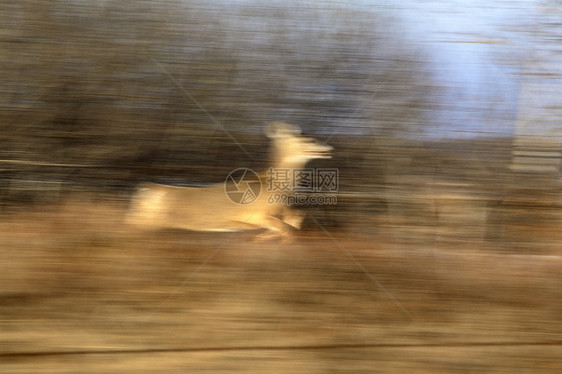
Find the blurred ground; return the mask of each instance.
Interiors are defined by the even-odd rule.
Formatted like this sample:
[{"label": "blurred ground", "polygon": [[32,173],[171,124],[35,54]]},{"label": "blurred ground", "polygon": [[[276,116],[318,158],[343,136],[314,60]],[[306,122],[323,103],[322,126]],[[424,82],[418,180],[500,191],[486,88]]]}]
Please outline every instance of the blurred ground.
[{"label": "blurred ground", "polygon": [[[562,267],[560,227],[507,225],[506,230],[518,234],[518,241],[528,240],[525,250],[514,251],[508,244],[446,237],[412,243],[420,232],[384,219],[376,234],[353,232],[353,228],[331,231],[334,241],[317,228],[299,233],[297,242],[290,244],[251,242],[252,233],[206,234],[170,230],[156,233],[140,233],[122,225],[123,203],[89,203],[76,198],[49,210],[35,209],[5,217],[0,227],[0,256],[3,270],[0,276],[0,359],[2,373],[113,372],[361,372],[559,372],[562,366],[561,295]],[[408,312],[410,317],[346,254],[347,250]]]}]

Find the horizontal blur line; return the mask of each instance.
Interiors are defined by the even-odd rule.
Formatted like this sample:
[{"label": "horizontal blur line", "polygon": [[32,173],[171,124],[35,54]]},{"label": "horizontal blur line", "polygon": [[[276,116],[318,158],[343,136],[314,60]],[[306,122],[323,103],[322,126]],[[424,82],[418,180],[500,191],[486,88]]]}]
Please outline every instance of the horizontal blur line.
[{"label": "horizontal blur line", "polygon": [[503,44],[508,43],[508,41],[498,40],[439,40],[436,42],[449,43],[457,43],[476,44]]},{"label": "horizontal blur line", "polygon": [[562,158],[562,153],[558,152],[551,152],[529,151],[514,151],[513,154],[518,157],[524,157],[545,158]]},{"label": "horizontal blur line", "polygon": [[554,163],[550,163],[542,162],[544,163],[535,162],[531,162],[528,160],[516,160],[513,164],[514,167],[533,168],[543,168],[555,170],[558,170],[560,166],[559,162]]},{"label": "horizontal blur line", "polygon": [[81,167],[85,168],[92,167],[100,167],[97,165],[75,164],[61,164],[57,163],[39,162],[35,161],[15,160],[9,160],[3,159],[5,160],[0,160],[0,163],[22,164],[26,165],[39,166],[44,166],[65,167]]},{"label": "horizontal blur line", "polygon": [[538,164],[523,164],[519,163],[511,166],[511,169],[517,171],[541,172],[548,172],[555,173],[560,171],[558,165],[546,166]]},{"label": "horizontal blur line", "polygon": [[420,343],[374,344],[350,344],[316,345],[276,346],[251,346],[229,347],[184,348],[141,349],[89,350],[62,351],[26,352],[1,353],[0,358],[21,358],[54,356],[73,355],[99,355],[122,354],[142,354],[165,353],[206,353],[240,351],[271,351],[316,350],[357,349],[398,349],[421,348],[451,348],[506,347],[537,346],[562,346],[562,341],[527,342],[509,341],[498,342],[466,342],[436,343],[424,344]]},{"label": "horizontal blur line", "polygon": [[551,152],[562,152],[562,142],[557,142],[559,141],[554,142],[550,142],[539,143],[523,142],[518,142],[512,146],[514,149],[525,151],[531,151],[544,152],[542,151]]},{"label": "horizontal blur line", "polygon": [[562,158],[558,157],[557,158],[551,157],[516,156],[515,155],[513,162],[515,164],[520,163],[532,165],[555,165],[559,164],[562,160]]},{"label": "horizontal blur line", "polygon": [[552,153],[562,153],[562,144],[560,145],[547,147],[533,146],[518,145],[514,146],[514,147],[513,151],[526,152]]},{"label": "horizontal blur line", "polygon": [[52,184],[57,184],[64,183],[61,181],[55,181],[39,180],[21,179],[11,179],[13,178],[9,179],[11,182],[24,183],[33,183]]}]

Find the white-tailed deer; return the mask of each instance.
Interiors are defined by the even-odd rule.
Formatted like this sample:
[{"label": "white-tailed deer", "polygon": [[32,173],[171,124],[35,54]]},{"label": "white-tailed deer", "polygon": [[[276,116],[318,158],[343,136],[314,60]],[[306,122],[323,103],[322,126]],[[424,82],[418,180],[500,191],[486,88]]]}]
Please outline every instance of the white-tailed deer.
[{"label": "white-tailed deer", "polygon": [[[212,231],[223,232],[254,229],[268,229],[260,238],[275,237],[289,238],[293,229],[300,229],[304,216],[302,211],[291,209],[282,199],[271,199],[278,191],[269,190],[268,186],[276,185],[275,173],[262,173],[255,180],[261,181],[261,193],[253,202],[245,204],[236,204],[226,192],[246,187],[243,183],[237,183],[235,179],[230,182],[202,187],[177,187],[144,182],[139,188],[133,200],[132,206],[127,218],[127,222],[151,228],[179,228],[197,231]],[[292,179],[294,171],[303,168],[309,160],[323,158],[331,158],[332,147],[302,135],[299,127],[281,122],[273,122],[267,126],[265,132],[272,142],[273,169],[286,171],[283,176],[284,181]]]}]

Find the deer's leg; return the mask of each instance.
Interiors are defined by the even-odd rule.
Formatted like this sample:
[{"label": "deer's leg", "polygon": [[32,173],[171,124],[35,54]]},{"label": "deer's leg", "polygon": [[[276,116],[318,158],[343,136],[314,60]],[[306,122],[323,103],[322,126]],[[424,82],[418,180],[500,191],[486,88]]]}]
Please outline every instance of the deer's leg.
[{"label": "deer's leg", "polygon": [[298,230],[300,230],[303,221],[305,217],[305,213],[301,210],[292,209],[288,208],[284,208],[282,215],[282,221]]},{"label": "deer's leg", "polygon": [[251,219],[247,222],[256,226],[261,227],[268,229],[265,233],[261,234],[256,237],[256,240],[266,240],[282,238],[285,242],[291,240],[293,228],[292,226],[275,217],[271,216],[259,216],[251,218]]},{"label": "deer's leg", "polygon": [[167,192],[163,191],[154,190],[148,187],[139,190],[136,194],[131,205],[132,205],[126,217],[126,222],[131,225],[140,226],[157,227],[163,223],[165,202],[164,198]]}]

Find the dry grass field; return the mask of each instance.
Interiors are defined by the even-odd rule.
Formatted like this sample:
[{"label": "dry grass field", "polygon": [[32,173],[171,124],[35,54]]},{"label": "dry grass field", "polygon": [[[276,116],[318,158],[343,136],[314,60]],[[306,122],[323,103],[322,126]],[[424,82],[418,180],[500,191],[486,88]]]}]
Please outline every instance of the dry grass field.
[{"label": "dry grass field", "polygon": [[207,234],[184,231],[140,232],[121,224],[127,203],[74,197],[57,206],[31,208],[2,216],[0,227],[0,372],[5,373],[158,373],[163,372],[332,373],[348,372],[413,373],[489,372],[500,373],[559,373],[562,368],[562,253],[560,229],[509,227],[505,230],[529,239],[523,249],[513,250],[506,243],[438,236],[433,240],[405,241],[409,231],[387,217],[369,221],[356,218],[347,228],[323,232],[314,222],[291,243],[253,241],[253,233]]}]

